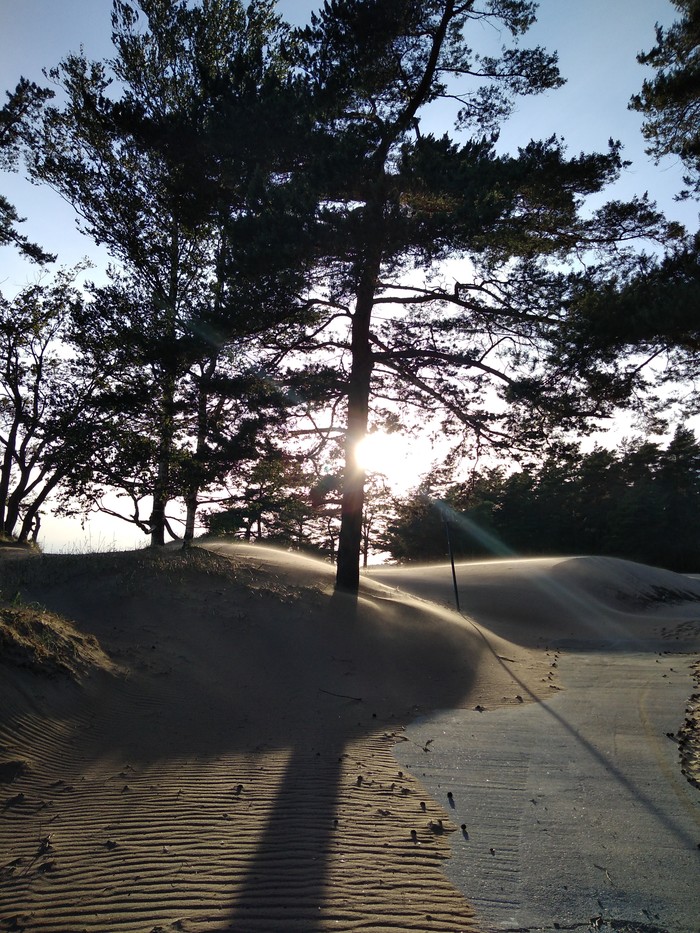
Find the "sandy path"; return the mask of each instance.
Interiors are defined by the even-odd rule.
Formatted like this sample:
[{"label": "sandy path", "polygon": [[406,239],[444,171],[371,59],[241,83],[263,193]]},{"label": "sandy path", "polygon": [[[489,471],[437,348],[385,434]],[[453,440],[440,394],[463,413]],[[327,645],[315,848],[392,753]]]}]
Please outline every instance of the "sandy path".
[{"label": "sandy path", "polygon": [[[399,760],[419,777],[466,831],[452,838],[453,856],[445,871],[457,886],[471,893],[479,921],[486,930],[620,930],[653,933],[696,933],[700,928],[700,792],[680,770],[678,739],[689,697],[695,689],[692,674],[700,646],[700,610],[697,581],[623,562],[584,560],[567,561],[498,562],[459,568],[463,599],[477,617],[524,643],[547,638],[546,655],[559,682],[546,702],[510,709],[444,711],[427,717],[405,730],[409,741],[396,747]],[[447,600],[452,596],[450,578],[441,567],[432,575],[426,570],[377,570],[379,578]],[[538,619],[517,606],[538,605]],[[416,749],[430,740],[430,755],[419,755]]]},{"label": "sandy path", "polygon": [[[391,735],[377,734],[345,746],[310,746],[295,752],[255,750],[250,753],[132,765],[123,755],[96,759],[90,755],[88,737],[69,739],[60,728],[47,737],[44,723],[26,717],[18,726],[30,749],[42,748],[42,760],[22,786],[21,802],[13,794],[5,804],[0,844],[7,855],[0,892],[0,915],[3,929],[42,931],[151,931],[383,929],[457,930],[474,928],[471,908],[439,870],[448,853],[444,840],[430,831],[428,821],[448,818],[409,774],[398,775]],[[105,731],[106,723],[95,720],[92,727]],[[419,799],[428,799],[425,813]]]},{"label": "sandy path", "polygon": [[[630,925],[625,929],[689,933],[700,929],[700,793],[680,773],[676,743],[666,735],[677,731],[688,694],[688,658],[663,656],[659,665],[648,655],[565,655],[557,660],[565,690],[545,702],[515,711],[504,710],[444,712],[408,728],[406,735],[412,740],[396,749],[402,764],[422,779],[435,799],[448,805],[447,791],[452,794],[451,819],[466,826],[468,835],[453,839],[453,856],[446,866],[446,873],[459,888],[470,891],[481,924],[488,930],[537,929],[587,929],[590,918],[601,918],[600,929],[613,929],[612,922]],[[416,744],[432,739],[429,759],[416,753]]]}]

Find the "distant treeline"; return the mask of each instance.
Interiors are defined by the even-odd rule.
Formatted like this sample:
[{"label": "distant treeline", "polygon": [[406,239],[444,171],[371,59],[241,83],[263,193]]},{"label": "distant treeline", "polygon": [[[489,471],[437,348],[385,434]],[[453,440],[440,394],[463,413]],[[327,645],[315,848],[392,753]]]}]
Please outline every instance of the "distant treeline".
[{"label": "distant treeline", "polygon": [[427,481],[415,494],[397,504],[397,514],[387,527],[385,547],[397,561],[444,559],[448,555],[445,519],[456,559],[517,555],[589,554],[614,556],[683,572],[700,571],[700,446],[692,430],[680,427],[666,447],[646,441],[626,442],[617,452],[599,448],[584,454],[578,444],[558,446],[542,463],[511,472],[498,468],[474,473],[468,482],[450,485],[435,493]]}]

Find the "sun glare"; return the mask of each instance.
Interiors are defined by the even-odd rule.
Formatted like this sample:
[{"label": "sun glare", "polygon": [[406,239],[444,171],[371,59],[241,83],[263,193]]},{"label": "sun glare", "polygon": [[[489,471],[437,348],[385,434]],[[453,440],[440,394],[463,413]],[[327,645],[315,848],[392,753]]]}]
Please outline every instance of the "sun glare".
[{"label": "sun glare", "polygon": [[390,452],[390,446],[391,440],[390,436],[382,433],[376,432],[365,436],[355,447],[355,458],[358,466],[368,472],[387,472],[387,456]]},{"label": "sun glare", "polygon": [[369,474],[379,474],[385,477],[389,484],[398,491],[403,491],[414,485],[422,474],[429,469],[433,452],[430,443],[395,433],[390,435],[380,431],[376,431],[366,436],[355,448],[356,463]]}]

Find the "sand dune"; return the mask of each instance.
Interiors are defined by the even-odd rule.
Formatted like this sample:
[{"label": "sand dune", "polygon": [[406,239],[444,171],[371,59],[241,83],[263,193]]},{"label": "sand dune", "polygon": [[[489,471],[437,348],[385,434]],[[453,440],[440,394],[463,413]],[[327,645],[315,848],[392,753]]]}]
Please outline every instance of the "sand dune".
[{"label": "sand dune", "polygon": [[[548,643],[578,647],[640,641],[648,646],[662,638],[663,618],[675,629],[677,623],[700,619],[700,580],[619,559],[599,557],[552,557],[525,559],[497,559],[458,565],[456,572],[461,607],[465,615],[507,639],[523,645],[538,646]],[[450,565],[443,564],[420,567],[378,567],[371,570],[370,577],[391,587],[397,592],[412,593],[440,604],[454,606],[455,598]],[[697,643],[698,626],[691,623],[685,637],[679,629],[674,635]]]},{"label": "sand dune", "polygon": [[[476,624],[435,602],[398,592],[396,578],[390,586],[366,578],[358,600],[334,594],[332,569],[316,561],[278,551],[219,543],[207,551],[50,557],[3,565],[4,581],[30,599],[73,620],[82,633],[96,637],[115,668],[86,674],[78,684],[0,665],[0,930],[138,933],[194,931],[468,931],[486,928],[475,913],[468,884],[449,880],[443,868],[462,832],[447,799],[428,792],[417,769],[407,770],[396,758],[396,743],[406,746],[405,724],[436,709],[519,709],[562,688],[547,639],[612,639],[602,617],[639,637],[697,649],[694,600],[700,599],[698,580],[679,595],[677,575],[596,561],[476,565],[469,571]],[[595,596],[599,617],[592,628],[582,604]],[[415,749],[422,761],[431,757],[430,742]],[[422,575],[424,589],[438,573],[434,568]]]}]

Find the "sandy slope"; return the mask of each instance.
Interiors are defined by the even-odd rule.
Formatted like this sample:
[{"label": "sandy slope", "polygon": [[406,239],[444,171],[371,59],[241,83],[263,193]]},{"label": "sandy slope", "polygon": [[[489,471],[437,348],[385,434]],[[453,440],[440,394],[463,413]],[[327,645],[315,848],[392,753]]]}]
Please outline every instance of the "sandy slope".
[{"label": "sandy slope", "polygon": [[[27,565],[26,595],[73,619],[128,673],[121,678],[97,674],[79,689],[3,671],[0,743],[5,761],[22,764],[14,782],[3,787],[0,817],[0,929],[36,931],[268,930],[473,930],[472,907],[439,870],[448,853],[449,817],[412,776],[402,771],[391,752],[401,726],[424,709],[515,699],[519,691],[475,629],[447,612],[369,584],[358,601],[333,595],[330,567],[279,553],[223,548],[234,561],[215,555],[113,555],[102,558],[50,558]],[[518,650],[536,681],[542,659]],[[496,654],[514,649],[494,637]]]},{"label": "sandy slope", "polygon": [[[498,559],[457,565],[456,572],[461,610],[492,632],[523,645],[540,646],[546,643],[613,646],[616,641],[627,642],[637,640],[648,647],[652,639],[659,638],[665,614],[670,621],[695,620],[700,617],[700,580],[623,560],[601,557],[551,557],[524,559]],[[391,587],[397,592],[411,593],[454,608],[455,602],[452,573],[448,564],[426,566],[380,567],[371,569],[370,578]]]},{"label": "sandy slope", "polygon": [[[157,931],[440,931],[477,930],[468,877],[451,883],[442,868],[461,832],[445,799],[431,794],[393,755],[406,723],[435,709],[510,708],[514,718],[531,701],[553,695],[561,684],[544,642],[575,637],[590,618],[577,602],[585,594],[606,592],[592,636],[609,641],[619,591],[627,617],[639,617],[636,634],[660,638],[659,620],[648,615],[673,588],[645,568],[573,563],[567,569],[576,595],[551,601],[539,584],[551,578],[562,584],[560,565],[515,564],[504,575],[492,566],[473,569],[475,614],[497,631],[475,625],[447,609],[367,580],[358,601],[332,594],[332,570],[316,561],[253,547],[217,545],[217,553],[42,558],[4,568],[26,596],[72,618],[84,633],[95,636],[123,674],[97,672],[77,686],[0,666],[0,930],[138,933]],[[689,615],[668,622],[673,639],[689,630]],[[432,754],[428,741],[414,750],[426,762]]]}]

